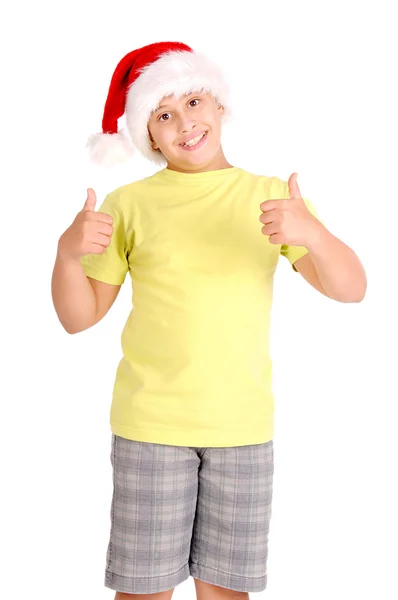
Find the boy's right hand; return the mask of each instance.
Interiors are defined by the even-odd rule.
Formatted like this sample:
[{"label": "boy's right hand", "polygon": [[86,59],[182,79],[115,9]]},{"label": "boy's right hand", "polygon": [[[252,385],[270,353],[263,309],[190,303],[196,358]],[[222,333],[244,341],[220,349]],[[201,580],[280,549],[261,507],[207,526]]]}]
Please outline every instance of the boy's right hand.
[{"label": "boy's right hand", "polygon": [[89,188],[87,191],[87,198],[82,210],[78,213],[75,219],[71,225],[61,236],[58,243],[58,255],[65,259],[79,260],[83,256],[89,254],[99,254],[103,253],[110,243],[113,231],[112,223],[114,218],[111,215],[99,212],[95,212],[96,199],[96,195],[93,189]]}]

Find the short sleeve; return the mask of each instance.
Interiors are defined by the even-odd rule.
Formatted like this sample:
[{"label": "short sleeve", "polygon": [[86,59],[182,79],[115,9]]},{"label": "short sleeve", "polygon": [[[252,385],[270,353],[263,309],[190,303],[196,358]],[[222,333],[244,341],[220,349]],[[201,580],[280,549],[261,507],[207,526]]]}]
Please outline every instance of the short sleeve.
[{"label": "short sleeve", "polygon": [[82,257],[81,262],[84,271],[86,275],[94,279],[107,283],[117,285],[122,285],[129,269],[128,260],[128,251],[123,215],[120,208],[116,206],[114,193],[106,196],[102,204],[99,208],[98,212],[106,213],[113,217],[113,231],[110,243],[102,254],[89,254]]},{"label": "short sleeve", "polygon": [[[294,271],[298,272],[293,263],[310,251],[305,246],[297,246],[281,244],[280,254],[288,259]],[[308,199],[303,197],[303,199],[309,211],[324,225],[323,221],[319,217],[317,211],[313,205]],[[286,181],[286,191],[284,197],[289,199],[289,189]]]}]

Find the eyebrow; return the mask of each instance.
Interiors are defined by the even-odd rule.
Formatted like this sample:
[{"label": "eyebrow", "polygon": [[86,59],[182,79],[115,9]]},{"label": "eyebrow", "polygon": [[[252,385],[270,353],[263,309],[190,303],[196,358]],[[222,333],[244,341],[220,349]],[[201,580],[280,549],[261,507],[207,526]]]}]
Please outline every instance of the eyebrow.
[{"label": "eyebrow", "polygon": [[162,105],[161,105],[154,111],[157,112],[163,108],[167,108],[168,105],[166,104]]},{"label": "eyebrow", "polygon": [[[191,96],[198,96],[202,95],[202,93],[198,93],[192,92],[190,94],[186,94],[185,97],[188,98]],[[162,104],[164,105],[161,105],[153,112],[156,113],[163,108],[166,108],[170,106],[166,104]]]}]

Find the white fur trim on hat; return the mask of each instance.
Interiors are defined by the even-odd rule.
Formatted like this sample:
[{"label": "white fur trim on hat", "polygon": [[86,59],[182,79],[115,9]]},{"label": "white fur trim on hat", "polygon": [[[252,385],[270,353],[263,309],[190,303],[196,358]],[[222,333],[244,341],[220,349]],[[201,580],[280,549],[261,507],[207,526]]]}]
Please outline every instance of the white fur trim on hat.
[{"label": "white fur trim on hat", "polygon": [[88,147],[90,152],[90,157],[93,162],[99,165],[107,167],[111,167],[118,163],[122,163],[135,153],[135,149],[128,134],[123,128],[120,132],[111,134],[105,133],[102,132],[90,135],[87,141],[86,147]]},{"label": "white fur trim on hat", "polygon": [[134,145],[145,157],[159,165],[163,165],[167,162],[162,152],[152,149],[147,127],[152,112],[157,109],[159,104],[163,97],[173,95],[178,98],[183,95],[202,91],[211,95],[224,107],[223,120],[227,120],[231,115],[229,103],[229,88],[225,81],[221,69],[204,55],[200,53],[185,51],[170,51],[163,54],[160,58],[143,68],[141,73],[128,90],[125,111],[127,127]]}]

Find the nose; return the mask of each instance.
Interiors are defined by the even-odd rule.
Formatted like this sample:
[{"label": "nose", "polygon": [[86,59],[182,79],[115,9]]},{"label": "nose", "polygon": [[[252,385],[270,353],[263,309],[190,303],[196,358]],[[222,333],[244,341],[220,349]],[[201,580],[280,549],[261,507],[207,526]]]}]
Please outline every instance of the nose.
[{"label": "nose", "polygon": [[178,126],[180,133],[186,133],[191,131],[194,130],[197,125],[196,124],[188,115],[181,115],[179,119]]}]

